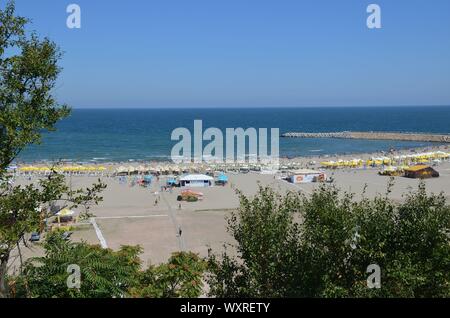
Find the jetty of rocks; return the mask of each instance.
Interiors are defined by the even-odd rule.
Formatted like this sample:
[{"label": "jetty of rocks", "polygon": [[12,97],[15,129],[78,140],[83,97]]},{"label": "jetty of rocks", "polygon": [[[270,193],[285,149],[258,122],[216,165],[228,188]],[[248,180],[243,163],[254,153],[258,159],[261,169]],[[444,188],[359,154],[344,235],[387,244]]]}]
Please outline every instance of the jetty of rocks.
[{"label": "jetty of rocks", "polygon": [[323,132],[319,133],[297,132],[290,132],[282,134],[281,137],[288,138],[328,138],[351,139],[383,140],[415,141],[425,142],[429,142],[450,143],[450,134],[440,134],[418,133],[385,132],[376,132],[372,131],[368,132],[357,132],[345,131],[343,132]]}]

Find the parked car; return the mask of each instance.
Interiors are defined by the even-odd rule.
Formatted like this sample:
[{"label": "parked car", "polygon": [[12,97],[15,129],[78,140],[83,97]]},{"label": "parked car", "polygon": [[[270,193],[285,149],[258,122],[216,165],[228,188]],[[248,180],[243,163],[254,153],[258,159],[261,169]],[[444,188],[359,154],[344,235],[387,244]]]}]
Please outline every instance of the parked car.
[{"label": "parked car", "polygon": [[28,239],[32,242],[36,242],[40,241],[40,234],[36,232],[33,232],[31,235],[30,239]]}]

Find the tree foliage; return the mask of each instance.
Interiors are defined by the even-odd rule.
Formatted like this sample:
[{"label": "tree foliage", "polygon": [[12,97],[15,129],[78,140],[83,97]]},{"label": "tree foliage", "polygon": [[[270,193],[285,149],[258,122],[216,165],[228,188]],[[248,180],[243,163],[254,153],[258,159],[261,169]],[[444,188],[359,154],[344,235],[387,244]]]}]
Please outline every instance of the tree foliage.
[{"label": "tree foliage", "polygon": [[146,270],[138,274],[138,281],[137,286],[132,289],[131,293],[133,297],[148,298],[195,298],[201,295],[203,287],[203,274],[206,268],[206,262],[195,254],[190,252],[178,252],[173,254],[167,263],[156,266],[151,266]]},{"label": "tree foliage", "polygon": [[[49,235],[44,243],[45,256],[32,258],[26,261],[22,274],[12,278],[10,283],[13,297],[50,298],[121,298],[125,297],[146,298],[158,298],[197,297],[201,295],[203,284],[202,279],[206,263],[195,254],[182,252],[174,253],[168,262],[155,266],[149,266],[146,270],[142,270],[142,263],[139,255],[143,250],[138,246],[122,246],[117,252],[110,249],[104,249],[99,246],[67,241],[62,238],[61,233],[56,232]],[[77,265],[80,270],[80,288],[74,288],[66,284],[71,273],[67,271],[70,265]]]},{"label": "tree foliage", "polygon": [[[249,199],[241,195],[241,207],[229,220],[229,230],[236,241],[237,257],[233,257],[226,251],[221,256],[211,255],[209,261],[211,272],[208,279],[211,296],[227,297],[450,297],[450,208],[442,195],[428,195],[422,183],[417,190],[407,195],[403,203],[394,203],[387,194],[373,199],[354,200],[354,195],[340,191],[336,186],[324,185],[310,196],[298,195],[293,192],[283,197],[263,187],[255,198]],[[367,266],[377,264],[381,269],[381,289],[367,287]]]},{"label": "tree foliage", "polygon": [[26,32],[25,27],[28,22],[26,18],[15,16],[15,7],[13,2],[8,2],[4,10],[0,10],[0,169],[2,173],[24,148],[30,144],[39,142],[43,131],[54,130],[56,122],[69,114],[68,106],[58,104],[52,94],[60,69],[58,62],[61,57],[61,53],[55,43],[46,38],[41,39],[34,33]]},{"label": "tree foliage", "polygon": [[[67,187],[64,177],[54,172],[37,184],[26,186],[13,186],[7,174],[7,168],[27,145],[39,143],[43,132],[53,131],[57,122],[70,114],[70,109],[65,105],[59,104],[51,94],[61,69],[58,65],[61,55],[59,48],[50,40],[46,38],[40,39],[35,33],[26,32],[25,27],[29,21],[25,18],[16,16],[14,2],[9,2],[0,12],[0,272],[0,297],[11,296],[7,287],[7,266],[11,251],[15,248],[20,248],[20,242],[24,240],[25,234],[40,229],[45,219],[50,216],[50,208],[55,202],[69,208],[84,207],[81,216],[89,216],[89,207],[103,200],[99,195],[106,185],[99,181],[90,188],[74,190]],[[140,272],[139,247],[123,247],[117,252],[84,243],[76,243],[66,242],[57,235],[50,235],[45,244],[46,256],[29,260],[23,265],[21,275],[11,278],[14,296],[19,297],[125,297],[131,290],[133,297],[194,297],[201,294],[204,262],[192,253],[175,253],[168,263],[151,267],[145,271]],[[71,289],[67,287],[67,266],[73,264],[80,266],[82,280],[81,289]]]},{"label": "tree foliage", "polygon": [[13,186],[6,169],[28,145],[39,143],[43,132],[55,130],[56,122],[69,115],[69,108],[65,105],[58,104],[52,94],[60,70],[58,63],[61,57],[61,53],[56,44],[46,38],[41,39],[34,33],[25,31],[28,22],[26,18],[16,16],[14,2],[8,2],[4,9],[0,9],[0,298],[8,296],[6,280],[7,266],[12,249],[16,248],[20,249],[19,242],[24,240],[25,233],[39,230],[44,221],[50,214],[50,206],[53,201],[61,202],[67,207],[85,206],[83,214],[87,213],[90,206],[102,200],[99,194],[106,186],[100,182],[87,189],[72,190],[67,187],[63,176],[53,173],[38,184],[26,186]]},{"label": "tree foliage", "polygon": [[[134,284],[137,272],[142,264],[139,258],[141,247],[122,246],[119,251],[113,251],[109,249],[104,249],[97,245],[90,245],[86,243],[76,243],[65,241],[58,232],[51,234],[44,245],[46,256],[29,259],[25,264],[23,274],[15,278],[11,285],[16,297],[49,298],[98,298],[125,297],[129,288]],[[67,272],[68,267],[73,264],[79,266],[81,282],[79,289],[67,287],[67,279],[71,273]]]}]

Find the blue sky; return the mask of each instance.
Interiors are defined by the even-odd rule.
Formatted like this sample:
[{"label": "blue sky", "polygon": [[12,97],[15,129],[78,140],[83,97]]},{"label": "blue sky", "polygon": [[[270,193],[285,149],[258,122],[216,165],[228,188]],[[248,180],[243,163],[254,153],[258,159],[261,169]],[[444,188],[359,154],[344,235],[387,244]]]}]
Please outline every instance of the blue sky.
[{"label": "blue sky", "polygon": [[[374,0],[370,1],[354,0],[145,0],[110,1],[104,0],[16,0],[18,14],[33,18],[33,29],[57,42],[65,53],[61,64],[64,68],[55,92],[59,100],[75,107],[251,107],[354,106],[425,105],[450,105],[450,0]],[[369,30],[366,26],[366,8],[371,3],[380,4],[382,11],[382,30]],[[73,2],[79,4],[82,11],[82,29],[76,30],[66,28],[66,7]]]}]

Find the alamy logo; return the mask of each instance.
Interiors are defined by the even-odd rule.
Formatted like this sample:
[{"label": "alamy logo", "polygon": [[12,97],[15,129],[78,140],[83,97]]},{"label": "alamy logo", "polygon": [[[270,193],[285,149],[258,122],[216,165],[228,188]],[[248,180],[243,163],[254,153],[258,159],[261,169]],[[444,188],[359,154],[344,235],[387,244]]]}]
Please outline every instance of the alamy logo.
[{"label": "alamy logo", "polygon": [[367,19],[367,27],[370,29],[381,29],[381,9],[379,5],[375,4],[370,4],[367,8],[367,13],[371,13],[370,14]]},{"label": "alamy logo", "polygon": [[375,288],[377,289],[381,288],[381,269],[379,265],[375,264],[372,264],[367,267],[366,273],[371,273],[367,279],[367,286],[370,290]]},{"label": "alamy logo", "polygon": [[67,267],[67,272],[69,275],[66,282],[69,289],[80,289],[81,285],[81,271],[79,266],[75,264],[72,264]]},{"label": "alamy logo", "polygon": [[81,27],[81,9],[79,5],[75,4],[71,4],[67,6],[66,12],[70,14],[67,18],[66,23],[67,27],[70,29],[80,29]]},{"label": "alamy logo", "polygon": [[[225,163],[265,163],[274,165],[278,165],[279,159],[279,128],[270,128],[270,155],[269,152],[269,141],[268,128],[262,128],[258,129],[252,128],[226,128],[225,137],[220,129],[212,127],[203,131],[203,124],[202,120],[194,120],[194,134],[192,135],[189,129],[185,128],[176,128],[171,135],[171,140],[179,142],[172,148],[171,157],[175,163],[188,162],[200,163],[204,162]],[[204,147],[205,141],[209,143]]]}]

